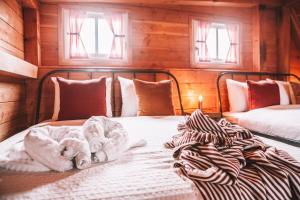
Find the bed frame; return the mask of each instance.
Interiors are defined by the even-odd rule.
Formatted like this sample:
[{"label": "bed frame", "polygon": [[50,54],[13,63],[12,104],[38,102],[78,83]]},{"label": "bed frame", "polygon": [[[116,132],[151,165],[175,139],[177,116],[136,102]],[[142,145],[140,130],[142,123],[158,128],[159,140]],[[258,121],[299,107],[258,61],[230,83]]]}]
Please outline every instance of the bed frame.
[{"label": "bed frame", "polygon": [[[219,110],[222,118],[223,116],[222,100],[221,87],[221,80],[226,76],[234,80],[234,76],[245,76],[246,80],[250,80],[252,79],[248,77],[258,76],[261,81],[264,77],[268,77],[277,80],[286,80],[289,78],[293,78],[299,81],[300,83],[300,79],[297,75],[289,73],[280,73],[260,72],[252,72],[232,71],[223,71],[225,72],[220,72],[217,78],[217,92],[218,94]],[[266,134],[261,133],[252,131],[254,134],[265,137],[271,139],[279,141],[295,146],[300,147],[300,141],[293,140],[280,137],[271,136]]]},{"label": "bed frame", "polygon": [[[183,108],[181,94],[178,81],[175,76],[168,71],[164,70],[142,69],[124,69],[114,68],[100,67],[94,68],[89,67],[86,67],[82,68],[68,68],[58,69],[50,71],[43,76],[41,78],[38,84],[38,90],[36,102],[35,122],[36,124],[39,122],[40,114],[41,101],[42,95],[43,85],[46,79],[59,73],[67,73],[68,78],[71,72],[76,72],[89,73],[90,79],[92,78],[92,73],[108,73],[110,74],[112,79],[112,83],[114,83],[117,78],[116,74],[132,74],[134,79],[135,78],[137,74],[153,74],[155,78],[154,78],[156,82],[156,75],[158,74],[162,74],[166,75],[174,80],[178,96],[179,103],[180,109],[181,114],[184,114],[184,110]],[[112,106],[113,116],[115,116],[114,110],[115,110],[116,101],[115,94],[115,84],[112,84],[112,92],[111,96],[112,100]]]}]

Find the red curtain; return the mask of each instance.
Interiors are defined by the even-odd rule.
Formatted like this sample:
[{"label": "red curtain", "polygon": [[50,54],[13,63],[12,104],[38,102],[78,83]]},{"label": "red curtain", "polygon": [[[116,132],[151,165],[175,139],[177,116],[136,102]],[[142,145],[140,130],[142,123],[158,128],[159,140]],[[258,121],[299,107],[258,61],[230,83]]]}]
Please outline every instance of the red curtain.
[{"label": "red curtain", "polygon": [[238,25],[236,24],[227,24],[227,28],[228,34],[230,41],[230,45],[228,53],[226,60],[227,63],[238,63],[238,59],[239,41],[239,36]]},{"label": "red curtain", "polygon": [[84,44],[81,39],[80,36],[81,29],[84,22],[86,16],[85,12],[74,10],[70,10],[69,21],[69,31],[70,45],[69,50],[70,54],[70,58],[84,58],[88,57]]},{"label": "red curtain", "polygon": [[109,57],[113,59],[122,59],[124,55],[123,56],[124,52],[123,53],[125,42],[125,37],[123,19],[123,14],[121,13],[112,13],[107,16],[108,23],[110,27],[113,34],[113,38],[111,50]]},{"label": "red curtain", "polygon": [[198,53],[199,61],[203,62],[204,61],[209,61],[209,56],[207,44],[206,42],[208,37],[210,27],[210,23],[208,22],[203,21],[199,21],[198,28],[197,41],[196,41],[198,45],[197,44],[198,49]]}]

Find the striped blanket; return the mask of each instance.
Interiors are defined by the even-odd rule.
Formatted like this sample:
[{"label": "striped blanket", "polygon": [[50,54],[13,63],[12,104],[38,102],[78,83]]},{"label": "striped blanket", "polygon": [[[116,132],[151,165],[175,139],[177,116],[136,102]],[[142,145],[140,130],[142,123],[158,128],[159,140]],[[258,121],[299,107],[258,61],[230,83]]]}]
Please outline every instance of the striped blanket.
[{"label": "striped blanket", "polygon": [[176,159],[174,167],[179,169],[182,174],[192,180],[199,190],[204,200],[281,200],[300,200],[300,164],[286,153],[286,152],[267,145],[249,131],[241,127],[234,125],[222,118],[218,123],[203,114],[199,109],[190,116],[184,124],[178,125],[179,134],[174,136],[171,141],[164,145],[168,148],[174,148],[174,158]]}]

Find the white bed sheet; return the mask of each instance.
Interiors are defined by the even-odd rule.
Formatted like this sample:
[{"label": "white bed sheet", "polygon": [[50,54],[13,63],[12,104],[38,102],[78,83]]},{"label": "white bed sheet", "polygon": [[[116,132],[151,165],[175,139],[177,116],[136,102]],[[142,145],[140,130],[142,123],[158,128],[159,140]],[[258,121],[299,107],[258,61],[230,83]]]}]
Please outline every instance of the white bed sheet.
[{"label": "white bed sheet", "polygon": [[[103,165],[97,165],[85,170],[73,170],[63,173],[52,172],[40,173],[19,173],[8,171],[0,171],[0,199],[52,199],[56,198],[75,199],[98,199],[107,200],[126,199],[131,200],[138,199],[177,200],[182,199],[186,200],[201,199],[195,185],[188,180],[182,178],[174,171],[173,166],[172,150],[168,150],[163,147],[163,143],[169,140],[173,135],[177,133],[177,124],[183,121],[185,117],[175,116],[169,117],[139,117],[113,118],[123,124],[123,125],[128,132],[131,140],[134,141],[139,138],[144,138],[148,142],[147,146],[128,151],[120,160]],[[268,144],[285,150],[300,162],[300,153],[299,148],[283,143],[264,138],[261,138]],[[18,134],[0,143],[0,153],[10,146],[21,140],[27,131]],[[61,125],[63,124],[74,125],[82,123],[82,121],[70,121],[66,122],[55,123],[52,125]]]},{"label": "white bed sheet", "polygon": [[272,106],[239,113],[229,113],[231,112],[224,113],[225,118],[232,122],[251,130],[273,136],[277,136],[298,141],[300,141],[300,105],[275,105],[277,106]]},{"label": "white bed sheet", "polygon": [[[132,142],[139,138],[146,139],[148,144],[144,147],[133,149],[126,152],[122,158],[116,161],[102,165],[97,165],[85,170],[73,170],[63,173],[52,172],[40,173],[19,173],[8,171],[0,171],[0,199],[51,199],[60,198],[75,199],[103,199],[101,200],[126,199],[132,200],[155,199],[161,200],[178,199],[201,199],[194,184],[191,181],[182,179],[174,170],[173,165],[172,151],[164,148],[163,143],[170,139],[172,135],[177,133],[176,127],[179,122],[185,119],[182,117],[169,116],[171,117],[141,117],[113,118],[113,120],[119,121],[129,133],[129,137]],[[26,133],[26,130],[0,143],[0,153],[23,138]],[[81,124],[83,121],[60,122],[58,125],[67,124]]]}]

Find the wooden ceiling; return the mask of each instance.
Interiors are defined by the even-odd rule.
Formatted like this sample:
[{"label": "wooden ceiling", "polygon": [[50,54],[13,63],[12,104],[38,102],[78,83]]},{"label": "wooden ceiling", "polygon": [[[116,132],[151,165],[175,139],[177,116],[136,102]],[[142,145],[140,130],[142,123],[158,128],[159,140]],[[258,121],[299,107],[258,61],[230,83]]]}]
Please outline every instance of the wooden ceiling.
[{"label": "wooden ceiling", "polygon": [[53,3],[106,3],[125,4],[129,4],[150,5],[175,5],[179,6],[183,5],[187,6],[217,6],[244,7],[251,7],[260,4],[264,4],[269,6],[273,6],[275,7],[284,5],[293,0],[40,0],[40,2]]}]

